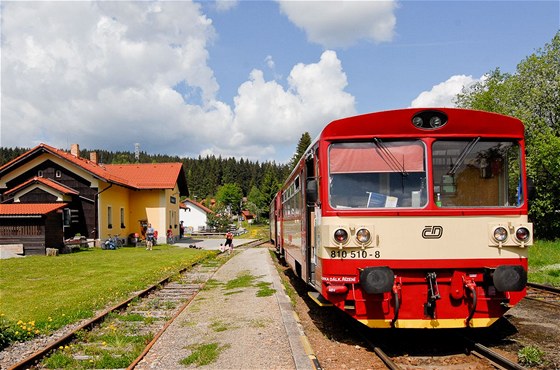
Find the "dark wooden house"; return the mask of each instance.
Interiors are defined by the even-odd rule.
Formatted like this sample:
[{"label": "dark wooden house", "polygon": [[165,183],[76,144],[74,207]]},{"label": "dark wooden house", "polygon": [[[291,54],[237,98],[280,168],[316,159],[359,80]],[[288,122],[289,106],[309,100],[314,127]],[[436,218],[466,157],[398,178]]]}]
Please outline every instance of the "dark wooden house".
[{"label": "dark wooden house", "polygon": [[20,246],[24,255],[45,255],[46,246],[59,249],[64,248],[62,227],[63,217],[63,209],[67,203],[52,203],[48,204],[40,203],[31,203],[29,204],[0,204],[0,244],[10,246]]}]

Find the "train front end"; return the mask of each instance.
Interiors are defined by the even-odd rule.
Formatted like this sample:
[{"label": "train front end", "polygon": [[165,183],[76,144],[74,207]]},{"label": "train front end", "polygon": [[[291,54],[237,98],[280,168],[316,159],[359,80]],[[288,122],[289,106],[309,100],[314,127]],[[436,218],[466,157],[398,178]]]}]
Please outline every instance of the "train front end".
[{"label": "train front end", "polygon": [[439,110],[404,110],[391,114],[362,116],[326,127],[320,147],[321,169],[320,183],[321,215],[313,223],[317,246],[315,284],[327,300],[365,325],[375,328],[453,328],[490,326],[524,297],[527,278],[527,252],[533,241],[532,223],[528,222],[524,153],[523,128],[519,120],[490,113],[443,109]]}]

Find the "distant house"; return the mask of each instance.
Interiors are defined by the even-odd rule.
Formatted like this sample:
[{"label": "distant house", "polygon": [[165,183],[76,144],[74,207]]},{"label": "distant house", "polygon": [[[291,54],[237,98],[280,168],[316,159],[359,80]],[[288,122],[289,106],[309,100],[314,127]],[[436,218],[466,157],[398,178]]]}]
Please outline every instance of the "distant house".
[{"label": "distant house", "polygon": [[256,216],[249,211],[247,210],[242,210],[241,212],[241,216],[243,221],[247,221],[250,223],[252,223],[255,217]]},{"label": "distant house", "polygon": [[183,202],[183,208],[180,213],[180,221],[182,221],[187,233],[191,232],[195,232],[206,228],[207,224],[208,214],[213,213],[213,211],[202,204],[187,198]]},{"label": "distant house", "polygon": [[[124,238],[133,233],[141,233],[148,221],[159,233],[159,241],[164,243],[168,229],[172,236],[179,236],[179,196],[189,196],[185,172],[181,163],[108,165],[99,163],[95,152],[91,153],[89,159],[80,157],[79,145],[73,144],[70,152],[54,148],[45,144],[41,144],[0,167],[0,244],[11,244],[15,240],[23,240],[25,254],[44,254],[46,247],[62,248],[65,240],[78,234],[89,239],[104,239],[117,234]],[[39,233],[32,243],[24,237],[30,233]],[[36,228],[26,228],[30,225]]]}]

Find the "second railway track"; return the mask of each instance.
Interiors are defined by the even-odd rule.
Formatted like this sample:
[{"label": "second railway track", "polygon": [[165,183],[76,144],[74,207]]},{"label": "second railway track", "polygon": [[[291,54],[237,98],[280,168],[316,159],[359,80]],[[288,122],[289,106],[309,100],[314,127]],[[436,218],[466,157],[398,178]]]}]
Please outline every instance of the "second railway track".
[{"label": "second railway track", "polygon": [[[207,260],[194,266],[179,271],[125,300],[105,310],[92,319],[86,320],[46,343],[35,345],[32,353],[26,353],[2,368],[11,370],[32,368],[39,369],[47,367],[52,368],[132,368],[145,354],[165,329],[206,284],[229,256],[225,253],[215,259]],[[236,247],[245,248],[257,246],[264,242],[259,240]]]},{"label": "second railway track", "polygon": [[534,283],[527,283],[527,296],[524,298],[527,299],[532,300],[560,307],[560,288]]}]

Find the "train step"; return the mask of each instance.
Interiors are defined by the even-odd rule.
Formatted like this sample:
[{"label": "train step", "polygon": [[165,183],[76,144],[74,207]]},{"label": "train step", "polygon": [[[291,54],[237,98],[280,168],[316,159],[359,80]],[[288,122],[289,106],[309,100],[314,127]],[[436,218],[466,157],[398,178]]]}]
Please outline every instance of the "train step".
[{"label": "train step", "polygon": [[318,292],[308,292],[308,296],[318,305],[321,307],[329,307],[334,305],[330,302]]}]

